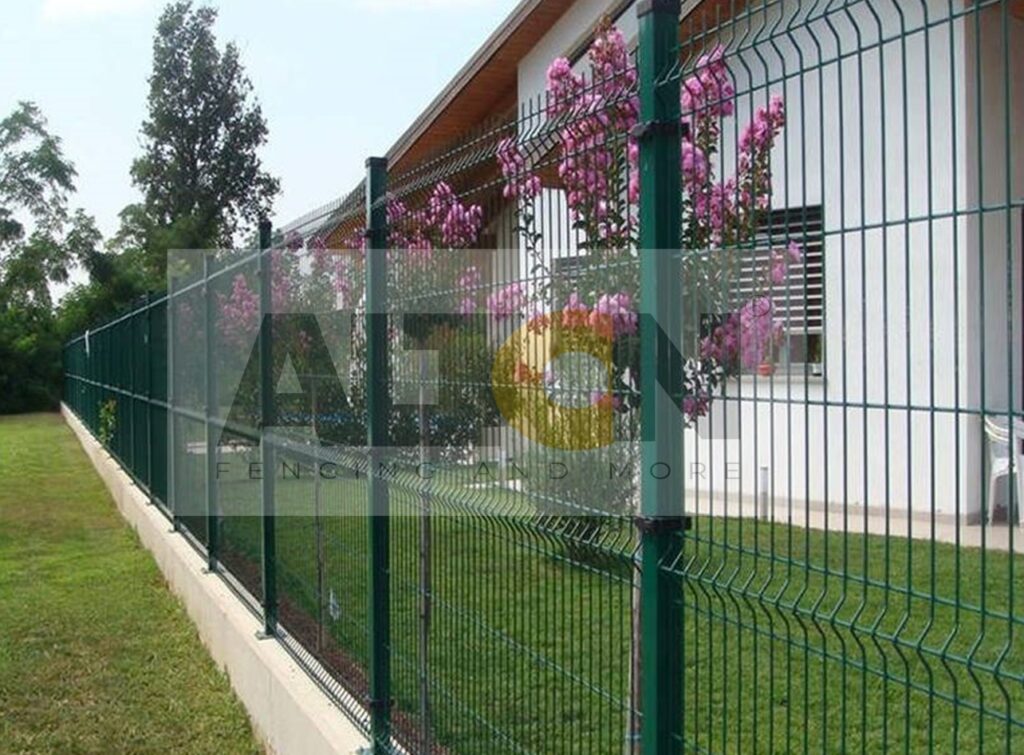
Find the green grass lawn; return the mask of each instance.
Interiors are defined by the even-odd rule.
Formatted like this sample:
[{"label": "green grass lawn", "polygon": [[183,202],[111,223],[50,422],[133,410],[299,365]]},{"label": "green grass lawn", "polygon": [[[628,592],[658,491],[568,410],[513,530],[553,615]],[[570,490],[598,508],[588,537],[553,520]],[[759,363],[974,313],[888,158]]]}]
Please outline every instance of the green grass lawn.
[{"label": "green grass lawn", "polygon": [[241,753],[262,751],[253,735],[245,711],[206,652],[182,606],[167,589],[157,567],[122,519],[69,429],[57,414],[0,417],[0,752],[64,752]]},{"label": "green grass lawn", "polygon": [[[688,750],[714,752],[875,751],[1024,752],[1024,609],[1021,604],[1022,557],[915,540],[845,534],[838,519],[827,533],[748,520],[699,518],[685,538],[680,558],[670,566],[679,583],[677,610],[684,627],[684,740]],[[560,537],[529,518],[461,515],[435,517],[432,535],[432,610],[428,672],[434,737],[451,752],[619,753],[622,749],[628,705],[631,589],[628,562],[634,543],[629,525],[605,533],[602,555],[582,559]],[[312,483],[307,480],[278,484],[278,519],[279,591],[292,608],[323,619],[327,644],[364,669],[368,658],[365,481],[348,479],[322,484],[324,561],[318,568]],[[416,494],[396,486],[392,492],[392,617],[394,697],[407,729],[415,730],[419,706],[419,525]],[[232,515],[223,520],[224,543],[258,563],[259,519]],[[257,482],[222,483],[222,503],[229,514],[255,513]],[[495,508],[478,489],[459,491],[453,480],[446,480],[434,507],[452,513],[457,498]]]}]

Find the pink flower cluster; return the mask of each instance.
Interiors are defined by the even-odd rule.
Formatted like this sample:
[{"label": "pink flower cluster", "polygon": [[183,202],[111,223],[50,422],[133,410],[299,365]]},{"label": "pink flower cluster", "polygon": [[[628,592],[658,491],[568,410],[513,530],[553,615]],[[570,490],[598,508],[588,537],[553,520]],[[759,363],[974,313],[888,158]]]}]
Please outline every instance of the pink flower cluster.
[{"label": "pink flower cluster", "polygon": [[697,71],[681,84],[680,101],[684,122],[689,122],[692,117],[705,115],[716,118],[732,115],[734,111],[733,98],[735,93],[724,58],[724,49],[719,45],[710,52],[699,57],[695,67]]},{"label": "pink flower cluster", "polygon": [[719,326],[702,343],[701,354],[702,358],[713,359],[721,365],[738,365],[744,369],[754,369],[763,362],[770,361],[773,349],[783,335],[782,325],[774,319],[774,307],[770,297],[764,296],[751,299],[737,312],[729,316],[725,323]]},{"label": "pink flower cluster", "polygon": [[589,57],[594,79],[588,87],[583,77],[573,72],[568,60],[561,58],[555,60],[548,69],[549,112],[553,117],[566,116],[570,121],[560,130],[561,155],[558,171],[566,192],[567,202],[577,221],[584,220],[595,240],[621,245],[627,243],[632,219],[628,208],[617,208],[624,182],[631,203],[637,199],[639,187],[636,177],[639,151],[630,133],[638,118],[639,106],[635,90],[636,76],[623,35],[617,28],[609,25],[599,31],[590,49]]},{"label": "pink flower cluster", "polygon": [[771,254],[769,264],[769,281],[772,285],[779,286],[785,283],[789,273],[790,264],[799,264],[803,259],[803,250],[795,242],[791,242],[786,249],[774,250]]},{"label": "pink flower cluster", "polygon": [[631,90],[637,81],[637,74],[630,61],[630,55],[623,34],[609,23],[596,35],[589,51],[589,57],[595,82],[598,89],[606,94],[615,95]]},{"label": "pink flower cluster", "polygon": [[769,107],[758,109],[740,138],[736,177],[717,182],[712,180],[708,159],[701,147],[692,142],[683,141],[683,174],[684,186],[692,201],[695,218],[701,230],[701,235],[715,245],[736,241],[741,229],[751,227],[758,213],[769,209],[771,194],[770,154],[775,141],[785,124],[785,109],[783,99],[774,96]]},{"label": "pink flower cluster", "polygon": [[684,185],[691,187],[699,187],[704,185],[710,176],[710,164],[704,152],[690,141],[684,139],[681,145],[681,166]]},{"label": "pink flower cluster", "polygon": [[735,94],[724,59],[724,49],[717,45],[713,50],[698,59],[695,73],[682,82],[680,92],[681,116],[683,124],[689,127],[684,133],[681,145],[681,165],[684,187],[699,207],[696,213],[701,217],[708,215],[712,206],[718,210],[718,217],[723,217],[724,201],[723,193],[708,185],[712,177],[711,164],[705,149],[713,149],[718,140],[720,118],[734,114],[733,98]]},{"label": "pink flower cluster", "polygon": [[285,250],[278,249],[270,252],[271,278],[271,305],[273,313],[279,313],[288,311],[292,304],[293,282],[296,273],[293,269],[294,263],[294,256],[285,254]]},{"label": "pink flower cluster", "polygon": [[237,347],[251,345],[259,324],[260,310],[259,297],[249,286],[244,274],[240,273],[233,280],[232,293],[226,298],[222,293],[219,297],[220,311],[219,323],[222,336],[227,343]]},{"label": "pink flower cluster", "polygon": [[594,308],[594,315],[599,318],[605,317],[610,319],[615,337],[636,334],[638,327],[638,316],[633,306],[632,298],[625,292],[602,295],[597,301]]},{"label": "pink flower cluster", "polygon": [[441,241],[444,246],[452,248],[463,248],[471,246],[477,241],[483,222],[483,209],[478,205],[464,206],[447,183],[442,181],[436,185],[427,205],[428,224],[439,230]]},{"label": "pink flower cluster", "polygon": [[755,156],[761,154],[770,149],[785,124],[785,111],[784,102],[780,95],[772,96],[769,107],[761,107],[757,109],[751,122],[745,129],[739,143],[740,151],[740,170],[749,169],[750,163],[743,160],[749,161]]},{"label": "pink flower cluster", "polygon": [[393,197],[388,199],[387,210],[387,219],[389,235],[389,247],[393,250],[408,251],[411,258],[422,263],[429,262],[432,257],[433,244],[427,231],[432,219],[425,210],[410,211],[403,201]]},{"label": "pink flower cluster", "polygon": [[488,296],[487,301],[487,311],[497,320],[503,320],[523,310],[527,300],[525,289],[519,282],[513,282]]},{"label": "pink flower cluster", "polygon": [[457,280],[457,286],[461,289],[472,289],[476,287],[481,283],[482,277],[480,272],[476,266],[468,266],[462,271]]},{"label": "pink flower cluster", "polygon": [[775,142],[786,123],[784,101],[780,96],[774,96],[768,107],[758,108],[751,122],[746,128],[740,140],[738,161],[737,178],[739,193],[739,201],[743,207],[765,210],[769,207],[771,194],[770,155]]},{"label": "pink flower cluster", "polygon": [[592,316],[592,312],[582,300],[578,293],[574,291],[569,296],[560,314],[560,325],[565,328],[578,328],[589,327],[600,328],[602,324],[610,325],[610,319],[601,320]]},{"label": "pink flower cluster", "polygon": [[635,334],[638,329],[638,317],[629,294],[623,292],[602,295],[592,309],[585,303],[578,292],[573,291],[568,297],[562,309],[552,316],[539,311],[534,314],[529,324],[530,331],[541,332],[553,325],[569,329],[591,329],[600,336],[611,338]]},{"label": "pink flower cluster", "polygon": [[540,178],[528,171],[526,158],[515,139],[510,137],[500,142],[497,152],[497,157],[503,177],[506,181],[503,191],[503,196],[508,199],[519,197],[526,199],[531,199],[539,195],[542,188]]},{"label": "pink flower cluster", "polygon": [[559,57],[552,62],[547,71],[548,110],[553,117],[569,114],[573,109],[573,104],[585,88],[585,82],[572,71],[572,67],[567,58]]}]

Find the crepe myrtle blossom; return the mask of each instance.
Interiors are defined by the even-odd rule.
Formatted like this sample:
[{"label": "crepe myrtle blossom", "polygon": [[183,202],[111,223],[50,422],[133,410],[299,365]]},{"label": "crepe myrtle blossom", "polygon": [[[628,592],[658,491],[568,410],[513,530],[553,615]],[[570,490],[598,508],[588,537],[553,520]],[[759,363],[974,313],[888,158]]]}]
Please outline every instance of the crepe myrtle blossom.
[{"label": "crepe myrtle blossom", "polygon": [[238,273],[234,279],[230,296],[218,295],[220,314],[218,320],[222,337],[231,345],[244,347],[252,342],[260,317],[259,297],[249,286],[244,274]]},{"label": "crepe myrtle blossom", "polygon": [[328,249],[326,241],[322,235],[317,235],[310,239],[307,246],[311,254],[312,268],[315,274],[321,274],[327,272],[336,267],[335,263],[337,256]]},{"label": "crepe myrtle blossom", "polygon": [[[554,60],[547,71],[548,116],[565,121],[559,131],[560,150],[558,172],[573,219],[582,224],[591,245],[598,243],[612,246],[629,242],[640,192],[639,171],[639,146],[630,134],[638,119],[638,102],[635,90],[637,75],[621,32],[609,23],[599,29],[588,55],[592,74],[590,83],[564,58]],[[768,106],[757,109],[738,143],[735,176],[717,179],[712,168],[719,145],[722,118],[735,115],[735,91],[722,46],[716,46],[697,59],[694,72],[680,84],[681,120],[688,125],[681,138],[681,169],[684,188],[694,220],[695,247],[733,243],[752,233],[758,213],[770,207],[770,152],[786,121],[783,99],[775,95]],[[513,142],[503,143],[498,157],[506,179],[505,196],[517,196],[522,188],[517,177],[521,172]]]},{"label": "crepe myrtle blossom", "polygon": [[583,91],[585,83],[582,77],[573,72],[571,63],[564,57],[560,57],[553,60],[547,71],[548,110],[552,116],[560,116],[570,112],[576,99]]},{"label": "crepe myrtle blossom", "polygon": [[592,317],[605,317],[610,318],[615,336],[632,335],[637,333],[638,325],[638,317],[631,298],[627,292],[620,292],[615,294],[606,294],[599,297],[595,305]]},{"label": "crepe myrtle blossom", "polygon": [[271,303],[272,311],[278,313],[288,311],[292,304],[293,284],[296,277],[294,254],[286,253],[293,250],[288,249],[282,250],[278,249],[270,253],[272,273],[271,278]]},{"label": "crepe myrtle blossom", "polygon": [[781,97],[774,97],[769,107],[758,108],[751,122],[745,129],[739,143],[736,176],[723,180],[714,180],[707,152],[708,146],[684,140],[682,147],[682,174],[685,193],[690,197],[698,233],[698,241],[716,245],[739,242],[752,231],[759,214],[769,209],[772,189],[770,165],[771,151],[785,124],[785,107]]},{"label": "crepe myrtle blossom", "polygon": [[506,319],[520,312],[524,308],[527,299],[524,287],[518,282],[514,282],[507,285],[487,297],[487,311],[498,321]]},{"label": "crepe myrtle blossom", "polygon": [[503,190],[503,196],[508,199],[519,197],[529,200],[534,198],[540,194],[542,188],[540,178],[528,170],[526,158],[515,139],[510,137],[501,141],[497,151],[497,157],[505,183]]},{"label": "crepe myrtle blossom", "polygon": [[481,274],[476,266],[472,265],[463,269],[457,280],[457,286],[462,289],[473,289],[480,285],[482,278]]},{"label": "crepe myrtle blossom", "polygon": [[629,175],[629,180],[627,188],[627,197],[630,204],[634,205],[638,204],[640,195],[639,147],[638,141],[630,137],[627,147],[627,154],[628,164],[630,168]]},{"label": "crepe myrtle blossom", "polygon": [[482,278],[481,274],[476,266],[471,265],[463,269],[456,280],[456,286],[464,295],[456,305],[455,312],[460,315],[470,315],[475,314],[478,308],[476,290],[480,285]]},{"label": "crepe myrtle blossom", "polygon": [[768,107],[758,107],[751,122],[745,129],[739,141],[741,168],[743,159],[750,159],[752,155],[762,153],[765,149],[770,148],[781,131],[785,124],[785,111],[784,102],[781,96],[776,95],[772,98]]},{"label": "crepe myrtle blossom", "polygon": [[738,203],[747,212],[740,218],[743,222],[755,211],[767,210],[770,204],[771,188],[770,156],[775,142],[785,125],[786,119],[784,102],[781,97],[774,95],[769,106],[758,108],[740,139],[737,166],[737,181],[739,192]]},{"label": "crepe myrtle blossom", "polygon": [[[639,146],[631,134],[638,120],[637,74],[622,34],[608,23],[599,28],[589,53],[591,80],[576,72],[566,58],[554,59],[547,72],[548,117],[558,132],[558,173],[574,225],[583,233],[588,250],[611,252],[635,248],[635,209],[640,201]],[[685,211],[684,246],[727,250],[752,239],[771,204],[771,153],[787,119],[783,98],[776,96],[755,111],[737,143],[734,174],[719,177],[715,170],[725,162],[719,154],[723,119],[736,115],[735,91],[723,46],[716,46],[702,54],[680,88],[681,121],[685,126],[680,137],[680,167]],[[783,333],[768,292],[786,282],[791,266],[800,262],[803,252],[796,244],[774,251],[760,280],[762,285],[700,343],[697,356],[684,360],[682,409],[689,423],[706,414],[726,375],[753,368],[770,358]],[[611,289],[590,294],[591,307],[575,291],[560,310],[542,317],[544,322],[609,331],[613,338],[637,333],[636,291],[616,283]],[[505,198],[521,198],[537,185],[524,183],[525,161],[514,140],[505,140],[499,147],[498,161],[505,179]],[[511,304],[525,293],[517,286],[515,297],[501,291],[492,308],[498,317],[508,317]],[[530,203],[519,202],[520,221],[529,211]]]},{"label": "crepe myrtle blossom", "polygon": [[[575,221],[584,223],[592,242],[600,241],[613,246],[626,244],[633,221],[628,204],[638,198],[639,185],[634,176],[637,172],[639,152],[630,133],[638,120],[639,102],[636,92],[636,72],[622,33],[612,25],[606,23],[598,31],[589,51],[592,80],[589,86],[582,76],[575,73],[567,58],[558,58],[549,66],[547,91],[550,117],[564,117],[568,122],[559,130],[560,156],[557,170],[566,192],[566,200]],[[619,207],[624,190],[627,200],[625,208]]]},{"label": "crepe myrtle blossom", "polygon": [[769,283],[775,286],[782,286],[786,281],[789,274],[789,268],[791,264],[800,264],[803,260],[803,250],[797,243],[791,242],[786,249],[777,249],[771,253],[769,265]]},{"label": "crepe myrtle blossom", "polygon": [[[231,292],[228,296],[218,295],[220,310],[219,322],[222,336],[230,343],[243,346],[251,342],[253,334],[258,327],[261,314],[259,294],[253,290],[244,274],[240,273],[233,278]],[[291,306],[294,274],[292,261],[286,251],[281,249],[270,252],[271,278],[271,312],[285,312]]]},{"label": "crepe myrtle blossom", "polygon": [[[637,80],[636,69],[632,66],[625,38],[619,29],[609,23],[596,36],[590,48],[590,60],[597,89],[617,95],[622,89],[634,86]],[[616,81],[621,77],[624,81]]]},{"label": "crepe myrtle blossom", "polygon": [[739,311],[732,314],[703,341],[701,347],[701,357],[715,360],[720,365],[752,369],[770,359],[772,351],[783,335],[783,327],[774,317],[774,304],[769,296],[760,296],[746,302]]},{"label": "crepe myrtle blossom", "polygon": [[436,185],[428,201],[427,208],[428,223],[439,231],[441,241],[446,248],[464,248],[476,243],[483,224],[483,209],[478,205],[466,206],[461,202],[447,183],[442,181]]},{"label": "crepe myrtle blossom", "polygon": [[402,200],[390,196],[387,203],[388,243],[391,250],[398,252],[408,252],[408,257],[422,264],[428,263],[432,258],[433,244],[427,231],[431,220],[429,214],[423,210],[411,211]]},{"label": "crepe myrtle blossom", "polygon": [[699,57],[695,67],[695,73],[682,82],[680,93],[681,110],[685,117],[697,113],[704,114],[716,118],[733,115],[734,111],[733,99],[735,94],[727,67],[724,61],[724,49],[719,44],[709,52]]},{"label": "crepe myrtle blossom", "polygon": [[710,167],[706,156],[703,151],[691,142],[684,140],[681,146],[681,167],[684,183],[691,186],[701,185],[706,182],[710,172]]}]

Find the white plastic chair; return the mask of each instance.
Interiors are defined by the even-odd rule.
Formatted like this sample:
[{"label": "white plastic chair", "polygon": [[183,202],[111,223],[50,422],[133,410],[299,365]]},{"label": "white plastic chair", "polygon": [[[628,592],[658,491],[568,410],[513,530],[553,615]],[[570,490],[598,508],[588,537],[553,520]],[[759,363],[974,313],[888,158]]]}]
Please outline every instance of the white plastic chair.
[{"label": "white plastic chair", "polygon": [[[1001,478],[1013,475],[1017,485],[1016,508],[1016,520],[1018,524],[1023,524],[1020,514],[1024,500],[1024,454],[1020,443],[1024,437],[1024,422],[1015,419],[1011,428],[1005,417],[985,417],[985,428],[989,449],[989,493],[987,501],[987,518],[991,525],[995,506],[997,483]],[[1013,523],[1014,515],[1011,489],[1009,486],[1006,504],[1008,521]],[[1011,448],[1016,457],[1015,463],[1011,466]]]}]

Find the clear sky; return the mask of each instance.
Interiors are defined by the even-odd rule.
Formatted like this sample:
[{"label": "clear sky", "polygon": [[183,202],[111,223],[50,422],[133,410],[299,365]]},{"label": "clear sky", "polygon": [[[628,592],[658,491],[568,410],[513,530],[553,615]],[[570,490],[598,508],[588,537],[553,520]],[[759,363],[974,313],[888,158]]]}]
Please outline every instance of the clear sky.
[{"label": "clear sky", "polygon": [[[283,182],[276,205],[274,222],[280,225],[349,191],[363,174],[365,157],[385,152],[515,5],[515,0],[223,0],[205,3],[219,7],[218,40],[236,42],[269,126],[269,141],[262,153],[266,167]],[[163,0],[0,0],[0,111],[5,117],[21,99],[37,102],[78,170],[78,192],[71,203],[94,215],[105,236],[117,230],[117,212],[138,196],[129,179],[130,162],[140,153],[138,130],[144,117],[152,38]]]}]

